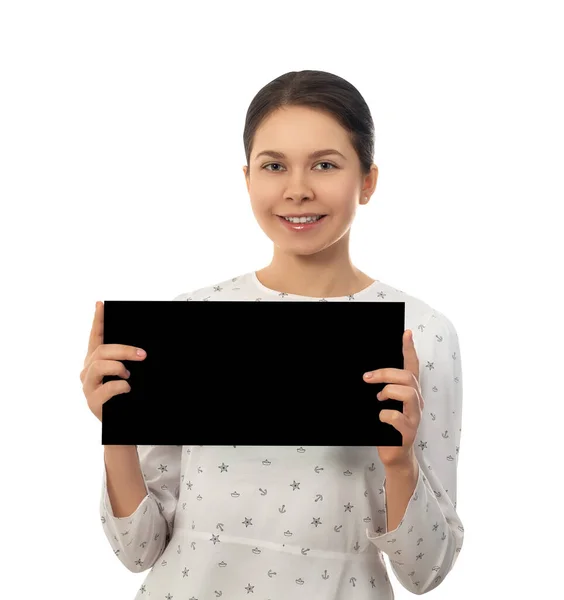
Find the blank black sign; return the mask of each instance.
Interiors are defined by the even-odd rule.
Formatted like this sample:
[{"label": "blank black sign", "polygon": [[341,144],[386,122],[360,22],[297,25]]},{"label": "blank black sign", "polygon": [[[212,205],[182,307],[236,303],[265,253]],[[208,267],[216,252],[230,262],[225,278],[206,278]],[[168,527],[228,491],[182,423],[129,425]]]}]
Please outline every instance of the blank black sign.
[{"label": "blank black sign", "polygon": [[[402,403],[395,400],[377,401],[376,394],[388,383],[368,384],[362,377],[366,371],[387,367],[403,368],[402,338],[405,328],[405,302],[217,301],[109,301],[104,304],[104,343],[141,347],[147,351],[146,359],[122,361],[131,372],[129,393],[116,395],[103,405],[102,445],[279,445],[370,446],[401,446],[403,437],[394,427],[379,420],[380,409],[390,408],[402,411]],[[104,382],[121,378],[106,375]]]}]

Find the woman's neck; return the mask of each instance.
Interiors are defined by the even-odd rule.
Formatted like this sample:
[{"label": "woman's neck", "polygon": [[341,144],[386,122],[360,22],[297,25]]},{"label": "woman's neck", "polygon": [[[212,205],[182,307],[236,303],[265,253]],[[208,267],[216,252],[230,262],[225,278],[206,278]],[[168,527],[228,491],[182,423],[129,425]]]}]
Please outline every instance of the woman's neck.
[{"label": "woman's neck", "polygon": [[352,264],[348,255],[338,258],[333,257],[329,262],[317,256],[299,256],[275,253],[272,262],[266,267],[256,272],[257,277],[262,285],[276,291],[311,297],[325,298],[346,296],[357,293],[369,286],[375,281]]}]

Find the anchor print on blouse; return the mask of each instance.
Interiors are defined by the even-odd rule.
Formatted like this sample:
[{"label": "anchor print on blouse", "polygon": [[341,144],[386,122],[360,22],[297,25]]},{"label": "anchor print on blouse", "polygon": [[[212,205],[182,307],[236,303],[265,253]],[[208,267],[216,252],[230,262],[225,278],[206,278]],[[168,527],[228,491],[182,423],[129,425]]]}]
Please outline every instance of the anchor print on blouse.
[{"label": "anchor print on blouse", "polygon": [[[218,522],[216,528],[220,533],[212,534],[209,541],[214,545],[221,542],[219,534],[224,531],[225,524]],[[246,528],[253,526],[253,517],[245,516],[241,524]],[[313,516],[310,524],[317,528],[323,524],[321,517]],[[299,491],[301,483],[294,479],[289,485],[293,491]],[[343,507],[343,511],[351,513],[355,506],[348,501]],[[228,472],[229,465],[222,462],[218,467],[220,473]],[[323,494],[317,493],[312,500],[315,504],[323,501]],[[331,576],[326,568],[320,575],[323,580],[328,580]],[[313,470],[318,476],[325,470],[322,466],[316,465]],[[244,588],[248,593],[254,593],[255,586],[250,583]],[[277,572],[270,568],[266,574],[271,579],[277,576]],[[182,577],[187,577],[191,571],[187,566],[181,570]],[[304,586],[306,582],[302,576],[295,580],[296,585]],[[253,547],[250,552],[255,555],[260,555],[263,551],[257,547]],[[358,578],[352,577],[348,580],[352,587],[356,587]],[[286,505],[282,504],[278,509],[279,514],[287,513]],[[300,552],[302,556],[307,556],[311,549],[303,547]],[[273,463],[268,459],[264,459],[261,464],[267,468]],[[258,487],[261,496],[266,496],[268,492],[266,488]],[[339,533],[344,525],[338,524],[333,527],[334,532]],[[344,477],[351,477],[354,473],[348,469],[343,472]],[[223,559],[217,566],[223,569],[229,566]],[[372,588],[376,587],[376,579],[372,576],[369,581]],[[233,499],[239,498],[240,494],[235,490],[230,494]],[[194,485],[192,481],[187,481],[186,488],[191,491]],[[353,549],[358,552],[361,546],[358,540],[354,544]],[[283,534],[287,537],[292,537],[293,533],[287,529]],[[369,471],[374,472],[376,468],[374,462],[368,467]],[[167,470],[167,465],[160,465],[159,469],[162,473]],[[220,590],[215,590],[216,597],[221,597],[224,593]],[[298,447],[297,452],[302,454],[307,451],[302,447]],[[193,540],[190,545],[192,550],[196,550],[196,544]],[[366,523],[371,522],[371,517],[366,517],[362,520]],[[204,472],[201,466],[197,468],[198,475]],[[182,552],[181,545],[177,545],[177,554]],[[195,524],[193,520],[190,528],[195,529]],[[162,560],[161,566],[166,566],[167,562]],[[140,588],[142,592],[146,590],[145,585]],[[364,495],[366,498],[369,492],[365,490]],[[382,494],[384,490],[380,488],[378,493]],[[198,494],[197,499],[201,500],[202,496]],[[170,594],[164,598],[173,598]],[[182,503],[184,510],[187,503]],[[401,550],[397,550],[397,554],[401,554]],[[383,531],[380,526],[378,532]],[[182,474],[182,483],[185,478]],[[162,512],[162,504],[159,508]],[[395,538],[389,542],[395,542]]]}]

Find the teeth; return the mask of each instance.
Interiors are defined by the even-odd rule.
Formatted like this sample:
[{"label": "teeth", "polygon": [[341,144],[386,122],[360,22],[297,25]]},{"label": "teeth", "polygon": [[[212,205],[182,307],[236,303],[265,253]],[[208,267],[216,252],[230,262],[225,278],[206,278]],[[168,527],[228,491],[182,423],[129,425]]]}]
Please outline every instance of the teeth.
[{"label": "teeth", "polygon": [[284,217],[284,219],[290,222],[295,223],[307,223],[314,222],[320,219],[322,217],[319,215],[311,217],[312,216],[304,217]]}]

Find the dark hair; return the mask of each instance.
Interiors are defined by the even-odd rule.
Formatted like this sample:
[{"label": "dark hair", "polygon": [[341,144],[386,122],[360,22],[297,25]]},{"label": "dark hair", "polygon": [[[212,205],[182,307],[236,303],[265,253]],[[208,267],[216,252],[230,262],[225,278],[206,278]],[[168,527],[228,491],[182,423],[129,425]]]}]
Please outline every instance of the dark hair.
[{"label": "dark hair", "polygon": [[341,77],[324,71],[304,70],[289,72],[278,77],[263,87],[252,100],[247,112],[243,136],[245,154],[248,165],[256,131],[264,119],[276,110],[285,106],[305,106],[324,111],[334,117],[349,133],[352,144],[359,158],[363,175],[368,173],[373,162],[374,144],[374,123],[368,106],[361,94],[353,85]]}]

